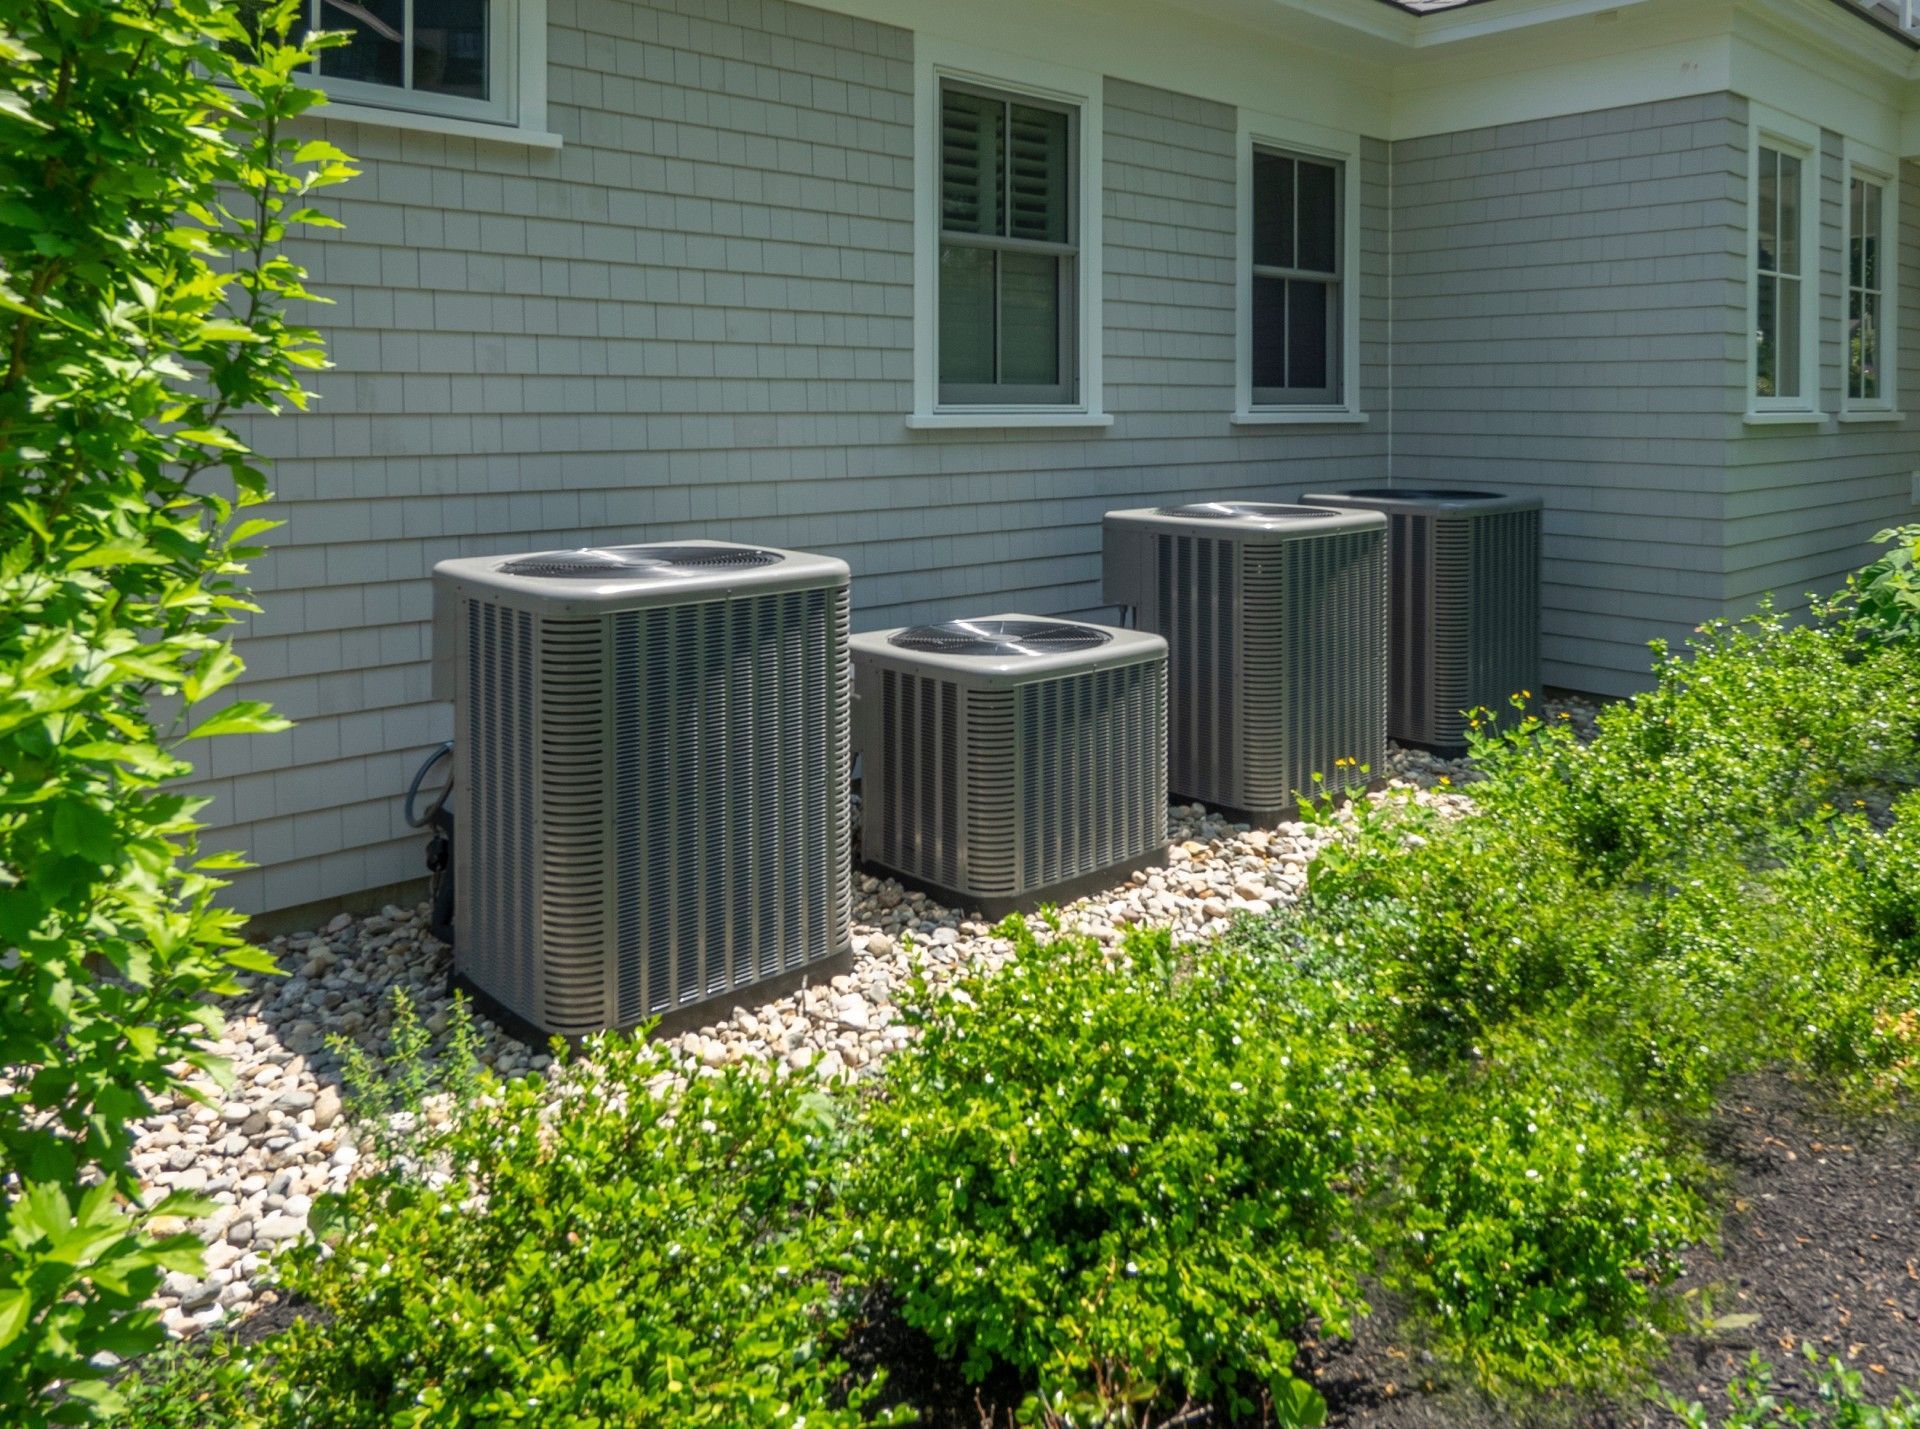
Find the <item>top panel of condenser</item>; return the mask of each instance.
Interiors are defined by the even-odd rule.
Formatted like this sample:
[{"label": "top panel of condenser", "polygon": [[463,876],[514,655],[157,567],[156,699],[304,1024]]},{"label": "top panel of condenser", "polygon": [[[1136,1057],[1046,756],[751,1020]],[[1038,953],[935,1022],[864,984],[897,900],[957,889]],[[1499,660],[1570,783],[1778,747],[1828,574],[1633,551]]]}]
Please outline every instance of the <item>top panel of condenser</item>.
[{"label": "top panel of condenser", "polygon": [[817,554],[712,540],[684,540],[454,559],[436,564],[435,581],[502,604],[536,606],[548,615],[601,615],[607,611],[846,585],[851,577],[844,561]]},{"label": "top panel of condenser", "polygon": [[1374,511],[1332,509],[1290,504],[1243,501],[1196,502],[1192,503],[1107,512],[1104,519],[1108,527],[1228,537],[1242,542],[1277,543],[1321,537],[1351,531],[1384,528],[1385,517]]}]

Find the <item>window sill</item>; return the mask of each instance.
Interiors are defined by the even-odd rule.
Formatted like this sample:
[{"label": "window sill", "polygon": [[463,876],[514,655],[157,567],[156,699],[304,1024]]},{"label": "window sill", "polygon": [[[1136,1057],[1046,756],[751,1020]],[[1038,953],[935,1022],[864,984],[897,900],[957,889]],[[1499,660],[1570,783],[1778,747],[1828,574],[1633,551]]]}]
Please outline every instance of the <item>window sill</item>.
[{"label": "window sill", "polygon": [[906,427],[913,430],[983,429],[1103,428],[1113,426],[1113,415],[1096,412],[1076,412],[983,410],[922,413],[908,414],[904,419]]},{"label": "window sill", "polygon": [[1750,411],[1744,414],[1743,421],[1747,426],[1817,425],[1828,421],[1828,414],[1816,411],[1776,410]]},{"label": "window sill", "polygon": [[332,100],[304,112],[297,122],[334,121],[448,136],[469,138],[534,149],[558,150],[562,145],[562,135],[513,125]]},{"label": "window sill", "polygon": [[1237,410],[1230,415],[1230,424],[1237,426],[1364,424],[1371,420],[1368,413],[1343,409],[1307,409],[1298,410],[1259,409],[1255,410]]},{"label": "window sill", "polygon": [[1844,410],[1836,416],[1839,422],[1864,424],[1877,423],[1899,423],[1905,420],[1905,414],[1897,410],[1885,409]]}]

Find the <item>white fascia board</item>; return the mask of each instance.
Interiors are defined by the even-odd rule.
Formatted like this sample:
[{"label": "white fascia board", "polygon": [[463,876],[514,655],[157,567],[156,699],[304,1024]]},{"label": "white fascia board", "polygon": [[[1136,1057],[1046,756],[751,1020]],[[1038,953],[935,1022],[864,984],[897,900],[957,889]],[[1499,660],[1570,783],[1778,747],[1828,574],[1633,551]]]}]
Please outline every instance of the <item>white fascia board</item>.
[{"label": "white fascia board", "polygon": [[[1157,0],[1102,0],[1096,5],[1064,0],[816,0],[819,8],[913,32],[916,52],[927,42],[1058,64],[1183,95],[1385,137],[1385,100],[1390,88],[1387,67],[1334,49],[1308,47],[1288,37],[1269,5],[1186,9]],[[1392,16],[1392,7],[1373,0],[1362,2]]]},{"label": "white fascia board", "polygon": [[1613,12],[1648,3],[1652,0],[1511,0],[1505,4],[1494,6],[1464,6],[1419,17],[1413,42],[1416,48],[1426,48],[1525,29],[1556,21]]},{"label": "white fascia board", "polygon": [[1727,90],[1731,73],[1726,14],[1713,6],[1674,0],[1659,7],[1642,5],[1616,12],[1562,18],[1559,24],[1440,50],[1425,50],[1394,70],[1391,137],[1397,140],[1653,102]]},{"label": "white fascia board", "polygon": [[1851,57],[1812,43],[1810,36],[1738,16],[1729,41],[1730,72],[1727,88],[1769,108],[1883,151],[1892,151],[1900,145],[1903,81],[1882,71],[1864,68]]}]

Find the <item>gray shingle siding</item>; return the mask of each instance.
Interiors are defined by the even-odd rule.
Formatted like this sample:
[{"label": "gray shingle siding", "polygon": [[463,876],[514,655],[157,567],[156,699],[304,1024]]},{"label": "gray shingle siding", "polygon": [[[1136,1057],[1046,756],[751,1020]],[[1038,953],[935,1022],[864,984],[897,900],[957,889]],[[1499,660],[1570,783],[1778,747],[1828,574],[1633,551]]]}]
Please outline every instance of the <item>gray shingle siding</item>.
[{"label": "gray shingle siding", "polygon": [[[1911,473],[1920,462],[1920,441],[1913,421],[1856,423],[1829,421],[1817,427],[1759,428],[1740,432],[1729,453],[1727,519],[1724,533],[1727,600],[1742,610],[1770,591],[1783,609],[1799,609],[1809,591],[1824,593],[1869,556],[1868,540],[1878,529],[1912,518]],[[1846,373],[1843,229],[1843,141],[1837,133],[1823,133],[1820,160],[1820,409],[1831,418],[1842,411]],[[1913,291],[1920,276],[1920,166],[1902,165],[1898,235],[1898,386],[1905,389],[1920,355],[1920,295]]]},{"label": "gray shingle siding", "polygon": [[1396,482],[1449,481],[1531,492],[1543,498],[1545,676],[1549,682],[1609,692],[1631,688],[1645,676],[1647,638],[1680,639],[1724,600],[1721,539],[1729,414],[1744,410],[1741,331],[1745,323],[1746,126],[1743,102],[1724,93],[1399,142],[1393,147],[1393,469]]},{"label": "gray shingle siding", "polygon": [[365,164],[336,204],[348,228],[295,246],[335,306],[321,314],[337,368],[321,376],[316,414],[257,425],[253,438],[272,457],[282,530],[255,574],[263,611],[245,633],[248,696],[273,700],[299,727],[216,750],[201,777],[219,834],[262,864],[234,892],[255,911],[304,904],[418,876],[421,841],[401,824],[398,794],[426,749],[451,733],[449,711],[429,700],[429,570],[445,557],[584,543],[711,535],[828,551],[851,562],[861,628],[998,609],[1084,613],[1098,605],[1099,514],[1109,507],[1198,494],[1292,495],[1312,483],[1379,479],[1386,470],[1387,149],[1374,143],[1363,153],[1363,400],[1374,421],[1363,427],[1233,429],[1235,122],[1231,108],[1112,80],[1105,85],[1103,292],[1107,432],[911,432],[911,35],[775,0],[645,5],[618,0],[550,0],[549,122],[567,141],[557,153],[338,123],[327,132]]}]

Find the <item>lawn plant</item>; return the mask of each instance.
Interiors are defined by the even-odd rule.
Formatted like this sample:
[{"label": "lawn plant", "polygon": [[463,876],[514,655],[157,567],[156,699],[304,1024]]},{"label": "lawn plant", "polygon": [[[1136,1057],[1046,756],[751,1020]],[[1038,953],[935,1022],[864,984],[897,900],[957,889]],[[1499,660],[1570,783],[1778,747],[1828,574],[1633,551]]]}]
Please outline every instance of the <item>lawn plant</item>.
[{"label": "lawn plant", "polygon": [[266,499],[265,479],[235,427],[242,415],[305,405],[302,375],[325,364],[317,335],[287,317],[310,294],[280,245],[295,226],[323,222],[306,196],[352,172],[330,145],[286,139],[285,125],[319,97],[293,79],[324,39],[286,44],[293,3],[242,13],[212,0],[50,0],[0,10],[0,950],[0,1422],[79,1422],[116,1408],[102,1356],[132,1356],[160,1340],[157,1318],[140,1307],[167,1269],[199,1271],[198,1239],[163,1229],[199,1208],[186,1197],[143,1205],[130,1160],[134,1124],[163,1096],[224,1070],[200,1045],[220,1027],[212,997],[239,991],[236,973],[272,969],[240,936],[240,916],[213,901],[236,856],[203,852],[195,816],[205,802],[175,788],[200,740],[285,728],[266,707],[231,695],[242,666],[227,633],[251,606],[241,579],[269,522],[244,514]]}]

